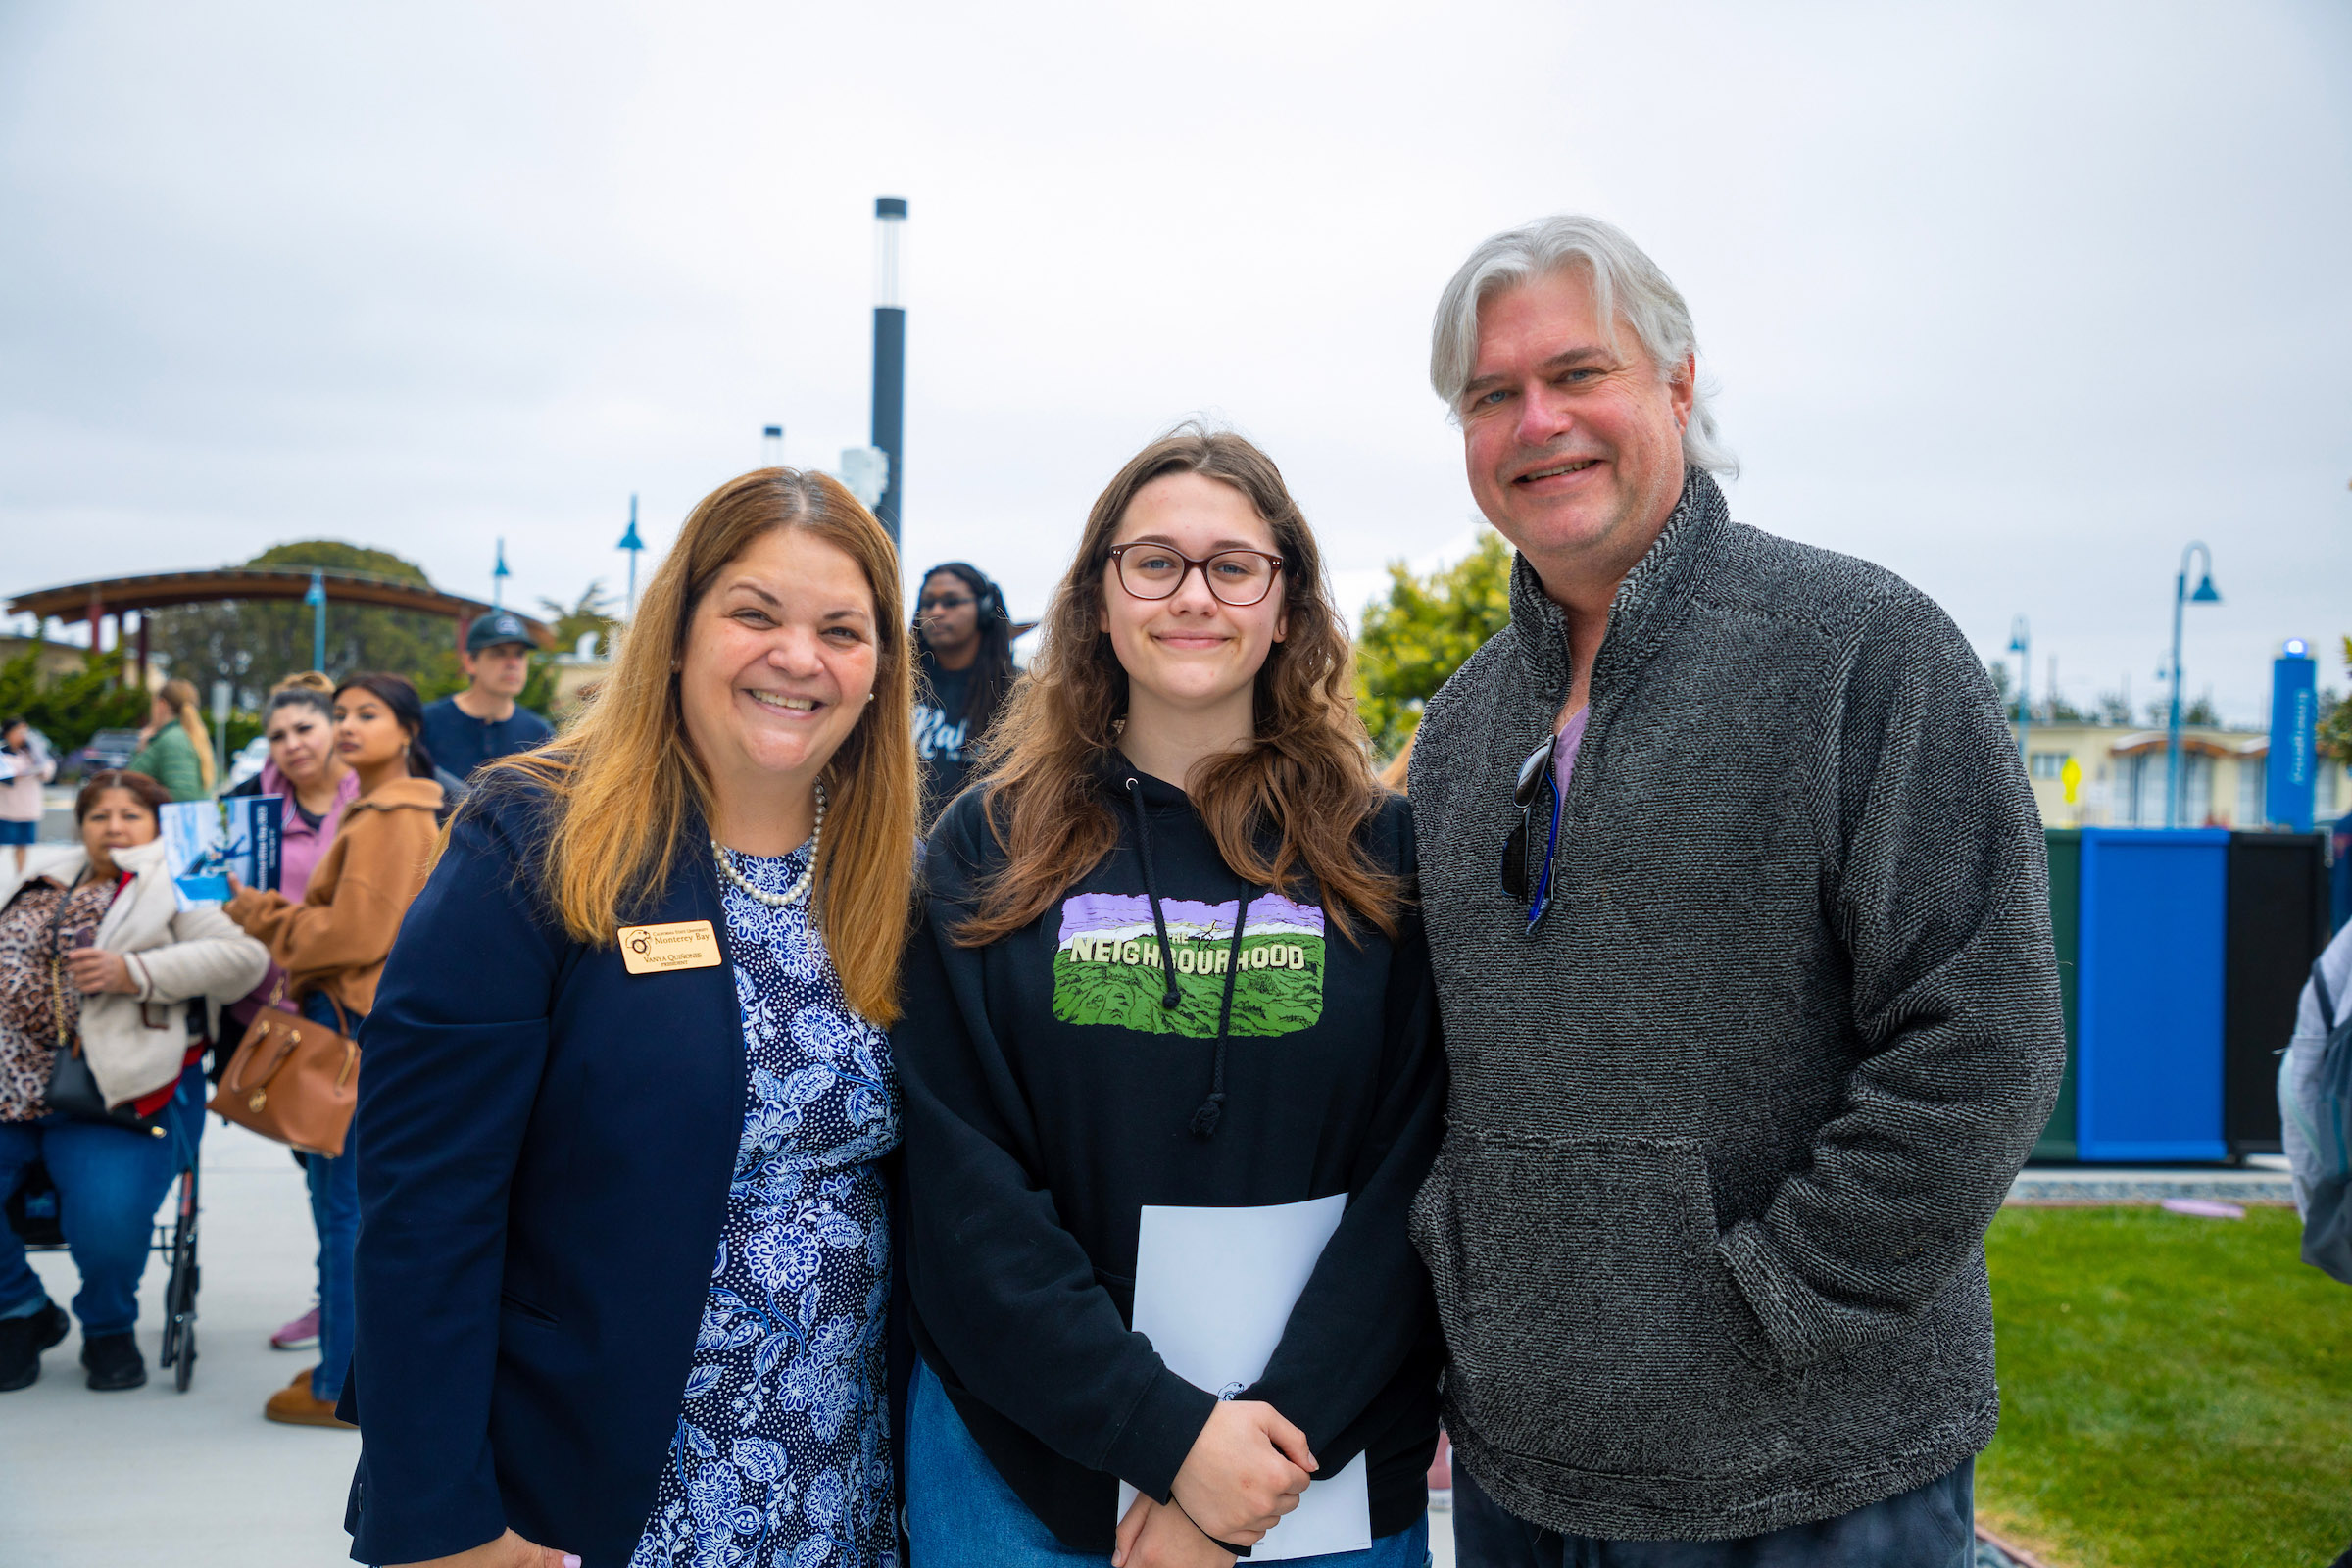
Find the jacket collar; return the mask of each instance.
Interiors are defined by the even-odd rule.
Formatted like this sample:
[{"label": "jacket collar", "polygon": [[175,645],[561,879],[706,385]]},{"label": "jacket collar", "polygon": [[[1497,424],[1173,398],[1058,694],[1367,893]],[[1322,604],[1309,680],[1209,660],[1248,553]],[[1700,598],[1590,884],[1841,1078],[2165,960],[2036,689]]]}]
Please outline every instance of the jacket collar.
[{"label": "jacket collar", "polygon": [[[0,904],[13,897],[16,891],[35,879],[45,878],[70,886],[78,881],[90,864],[86,851],[77,843],[33,846],[22,876],[10,878]],[[112,856],[118,869],[141,878],[166,867],[167,847],[160,837],[146,845],[128,847]]]},{"label": "jacket collar", "polygon": [[[264,763],[257,794],[284,797],[284,808],[281,813],[286,832],[306,834],[313,831],[299,813],[296,791],[273,761]],[[346,767],[339,777],[333,802],[322,817],[322,823],[350,805],[358,797],[358,780],[356,771]]]},{"label": "jacket collar", "polygon": [[[118,869],[135,874],[143,874],[149,870],[162,868],[166,864],[167,846],[161,835],[147,844],[128,847],[115,853],[110,857]],[[86,865],[86,855],[82,861]]]},{"label": "jacket collar", "polygon": [[[1621,582],[1615,594],[1594,669],[1595,690],[1629,673],[1655,652],[1680,616],[1708,546],[1729,519],[1727,503],[1711,475],[1695,467],[1687,469],[1682,495],[1652,547]],[[1556,704],[1568,691],[1571,673],[1564,612],[1544,593],[1543,584],[1524,555],[1515,555],[1510,581],[1511,623],[1518,636],[1520,660],[1531,682]]]},{"label": "jacket collar", "polygon": [[345,809],[354,810],[366,808],[390,809],[409,808],[437,811],[443,803],[443,789],[437,781],[430,779],[404,777],[392,780],[370,793],[352,802]]}]

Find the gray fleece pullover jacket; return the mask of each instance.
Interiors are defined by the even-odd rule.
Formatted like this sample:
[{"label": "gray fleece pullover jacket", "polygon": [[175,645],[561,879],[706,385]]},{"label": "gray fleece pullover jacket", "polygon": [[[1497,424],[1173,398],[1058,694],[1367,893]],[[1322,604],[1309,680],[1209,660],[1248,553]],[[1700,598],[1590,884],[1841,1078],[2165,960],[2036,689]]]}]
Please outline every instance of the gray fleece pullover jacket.
[{"label": "gray fleece pullover jacket", "polygon": [[1533,935],[1497,878],[1516,766],[1549,732],[1571,683],[1565,621],[1523,558],[1513,566],[1511,621],[1428,705],[1410,768],[1426,918],[1452,1078],[1448,1133],[1411,1220],[1449,1342],[1444,1407],[1462,1460],[1503,1507],[1552,1531],[1617,1539],[1732,1539],[1848,1512],[1939,1476],[1988,1443],[1998,1416],[1984,1234],[2054,1102],[2064,1052],[2041,827],[1983,665],[1934,602],[1881,567],[1735,524],[1713,480],[1693,469],[1665,531],[1616,594],[1592,678],[1590,717],[1562,814],[1553,906]]}]

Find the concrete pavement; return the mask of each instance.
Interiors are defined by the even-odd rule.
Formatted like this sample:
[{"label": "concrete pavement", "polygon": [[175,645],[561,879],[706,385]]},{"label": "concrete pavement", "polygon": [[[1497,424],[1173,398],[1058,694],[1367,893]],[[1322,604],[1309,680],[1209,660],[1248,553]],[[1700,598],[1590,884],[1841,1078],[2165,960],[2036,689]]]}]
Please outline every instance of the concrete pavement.
[{"label": "concrete pavement", "polygon": [[[211,1118],[204,1137],[198,1350],[192,1388],[182,1396],[158,1372],[164,1259],[154,1257],[142,1281],[138,1339],[151,1378],[141,1390],[100,1395],[84,1387],[77,1328],[43,1356],[41,1379],[29,1389],[0,1396],[0,1562],[11,1568],[86,1568],[163,1564],[183,1568],[322,1568],[349,1560],[341,1511],[360,1443],[356,1433],[278,1426],[261,1416],[265,1398],[317,1359],[314,1352],[273,1352],[267,1335],[309,1301],[317,1252],[303,1178],[284,1149]],[[32,1254],[53,1299],[69,1302],[79,1282],[67,1254]]]}]

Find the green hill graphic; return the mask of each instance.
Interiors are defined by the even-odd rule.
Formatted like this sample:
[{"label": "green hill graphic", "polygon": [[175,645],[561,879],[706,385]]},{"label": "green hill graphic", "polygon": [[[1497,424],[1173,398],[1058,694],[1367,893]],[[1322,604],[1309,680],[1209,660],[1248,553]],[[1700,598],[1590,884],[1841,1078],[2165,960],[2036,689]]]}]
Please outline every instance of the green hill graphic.
[{"label": "green hill graphic", "polygon": [[[1156,939],[1064,943],[1054,957],[1054,1018],[1067,1023],[1111,1025],[1148,1033],[1171,1033],[1194,1038],[1214,1038],[1225,976],[1218,970],[1231,949],[1230,930],[1221,941],[1177,941],[1179,1006],[1161,1006],[1165,984]],[[1244,932],[1240,973],[1235,976],[1230,1034],[1235,1037],[1275,1036],[1307,1028],[1319,1021],[1323,1003],[1324,938],[1295,930],[1279,930],[1262,937]]]}]

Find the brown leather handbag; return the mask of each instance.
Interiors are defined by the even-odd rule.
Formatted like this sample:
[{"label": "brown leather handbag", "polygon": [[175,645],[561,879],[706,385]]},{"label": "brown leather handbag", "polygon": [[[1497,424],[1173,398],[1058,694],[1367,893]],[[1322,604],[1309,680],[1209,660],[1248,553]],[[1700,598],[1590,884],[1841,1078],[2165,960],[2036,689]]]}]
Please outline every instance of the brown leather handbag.
[{"label": "brown leather handbag", "polygon": [[[300,1151],[332,1157],[341,1155],[356,1103],[360,1050],[353,1038],[288,1011],[278,997],[255,1014],[208,1106],[225,1119]],[[343,1007],[329,995],[339,1025],[349,1028]]]}]

